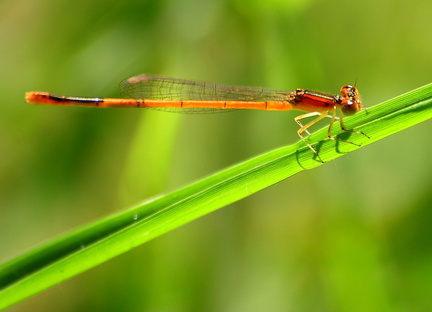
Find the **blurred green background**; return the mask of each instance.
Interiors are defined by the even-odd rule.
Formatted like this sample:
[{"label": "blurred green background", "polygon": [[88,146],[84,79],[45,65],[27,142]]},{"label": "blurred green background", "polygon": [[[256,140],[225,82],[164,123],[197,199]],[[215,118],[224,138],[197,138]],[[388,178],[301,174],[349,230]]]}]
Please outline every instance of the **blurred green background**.
[{"label": "blurred green background", "polygon": [[[366,107],[431,82],[432,28],[432,2],[428,1],[218,0],[126,0],[122,1],[68,0],[2,0],[0,4],[0,80],[0,263],[69,231],[153,197],[181,187],[226,167],[278,147],[296,142],[295,112],[235,112],[227,114],[185,115],[134,109],[97,109],[66,107],[32,106],[24,102],[24,91],[47,91],[66,95],[112,97],[119,95],[117,85],[123,79],[141,72],[231,84],[259,86],[291,90],[304,87],[337,94],[341,85],[357,83]],[[111,261],[16,305],[10,311],[423,311],[432,311],[432,215],[430,121],[308,172],[303,172],[279,184],[176,230]]]}]

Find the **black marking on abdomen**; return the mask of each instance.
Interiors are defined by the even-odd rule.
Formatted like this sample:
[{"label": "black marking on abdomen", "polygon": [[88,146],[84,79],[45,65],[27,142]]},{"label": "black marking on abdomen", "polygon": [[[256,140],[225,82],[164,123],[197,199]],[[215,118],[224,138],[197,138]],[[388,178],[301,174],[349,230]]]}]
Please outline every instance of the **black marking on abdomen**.
[{"label": "black marking on abdomen", "polygon": [[66,102],[71,101],[75,102],[88,103],[97,103],[104,102],[104,99],[100,98],[95,98],[79,97],[59,96],[51,94],[50,97],[53,100],[57,102]]}]

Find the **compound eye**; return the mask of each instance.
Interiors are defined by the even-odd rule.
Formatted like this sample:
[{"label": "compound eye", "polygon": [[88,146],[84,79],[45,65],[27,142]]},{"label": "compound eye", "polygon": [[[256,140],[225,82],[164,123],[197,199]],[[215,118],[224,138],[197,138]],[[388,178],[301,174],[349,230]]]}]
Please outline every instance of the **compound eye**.
[{"label": "compound eye", "polygon": [[361,108],[361,103],[359,107],[358,103],[356,106],[356,103],[350,102],[351,103],[347,103],[343,106],[342,107],[342,112],[346,115],[352,115],[359,111]]},{"label": "compound eye", "polygon": [[362,106],[356,87],[355,87],[351,85],[347,85],[341,88],[342,100],[341,111],[346,115],[352,115],[361,110]]},{"label": "compound eye", "polygon": [[346,97],[353,97],[357,96],[357,91],[356,87],[355,87],[351,85],[346,85],[342,87],[340,91],[343,96]]}]

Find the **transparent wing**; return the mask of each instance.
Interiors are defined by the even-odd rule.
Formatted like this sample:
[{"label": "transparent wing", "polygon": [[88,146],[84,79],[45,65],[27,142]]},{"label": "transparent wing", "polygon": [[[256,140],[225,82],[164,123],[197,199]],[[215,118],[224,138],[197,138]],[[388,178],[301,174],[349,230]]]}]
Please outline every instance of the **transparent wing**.
[{"label": "transparent wing", "polygon": [[286,100],[290,92],[279,90],[256,87],[232,86],[214,83],[186,80],[153,75],[141,74],[125,80],[120,84],[120,90],[123,96],[137,99],[174,100],[193,100],[216,101],[220,100],[255,101],[280,101]]}]

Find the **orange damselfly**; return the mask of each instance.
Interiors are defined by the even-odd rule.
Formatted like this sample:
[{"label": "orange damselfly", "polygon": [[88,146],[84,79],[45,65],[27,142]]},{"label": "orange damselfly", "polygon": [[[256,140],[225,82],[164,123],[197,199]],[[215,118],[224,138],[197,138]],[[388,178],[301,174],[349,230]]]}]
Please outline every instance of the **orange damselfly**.
[{"label": "orange damselfly", "polygon": [[[104,108],[111,107],[132,107],[155,108],[161,110],[192,113],[236,109],[252,109],[278,111],[299,110],[308,113],[295,117],[295,121],[301,127],[296,133],[318,157],[322,161],[317,151],[306,139],[302,133],[306,132],[310,136],[309,128],[321,120],[327,117],[331,118],[327,133],[329,139],[357,145],[357,144],[331,136],[332,127],[335,121],[339,119],[341,128],[345,132],[362,134],[369,137],[362,132],[346,129],[343,121],[344,115],[352,115],[361,110],[362,106],[357,89],[351,85],[346,85],[341,88],[341,95],[334,95],[302,89],[298,89],[294,91],[287,91],[255,87],[233,86],[165,77],[153,75],[141,74],[125,80],[120,84],[121,93],[126,98],[98,98],[62,96],[56,95],[46,92],[26,92],[26,102],[33,104],[45,104],[83,106]],[[303,125],[300,120],[314,116],[318,117]],[[336,115],[339,109],[339,116]]]}]

